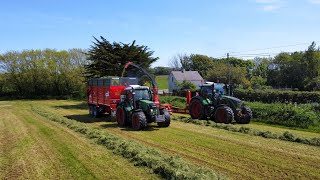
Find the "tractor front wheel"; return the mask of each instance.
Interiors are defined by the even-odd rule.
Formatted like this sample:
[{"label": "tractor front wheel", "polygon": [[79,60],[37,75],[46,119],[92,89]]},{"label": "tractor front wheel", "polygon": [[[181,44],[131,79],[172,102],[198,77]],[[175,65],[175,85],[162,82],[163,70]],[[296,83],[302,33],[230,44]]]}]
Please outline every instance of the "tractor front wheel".
[{"label": "tractor front wheel", "polygon": [[141,111],[133,113],[132,118],[132,128],[137,131],[142,130],[147,126],[147,123],[145,114]]},{"label": "tractor front wheel", "polygon": [[165,121],[163,122],[159,122],[157,123],[159,127],[168,127],[170,124],[170,112],[169,114],[168,110],[161,110],[163,111],[162,113],[160,109],[160,114],[164,114],[165,118]]},{"label": "tractor front wheel", "polygon": [[240,111],[236,114],[236,118],[235,118],[237,123],[240,124],[246,124],[250,123],[250,121],[252,117],[252,112],[250,108],[246,106],[242,106]]},{"label": "tractor front wheel", "polygon": [[193,119],[204,119],[205,115],[204,109],[205,109],[203,104],[202,103],[199,99],[193,99],[190,104],[189,111],[190,115],[192,118]]},{"label": "tractor front wheel", "polygon": [[124,109],[120,107],[118,107],[116,111],[116,116],[117,122],[119,127],[123,127],[126,126],[127,122],[126,124],[126,115]]},{"label": "tractor front wheel", "polygon": [[233,112],[231,108],[227,106],[220,106],[222,107],[218,107],[215,112],[215,122],[218,123],[223,123],[227,124],[231,123],[234,118],[234,116]]}]

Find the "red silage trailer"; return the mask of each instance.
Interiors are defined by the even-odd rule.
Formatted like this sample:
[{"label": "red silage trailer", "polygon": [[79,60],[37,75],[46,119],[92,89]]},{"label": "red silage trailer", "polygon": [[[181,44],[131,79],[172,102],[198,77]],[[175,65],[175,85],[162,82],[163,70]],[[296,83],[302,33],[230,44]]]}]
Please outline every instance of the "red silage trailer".
[{"label": "red silage trailer", "polygon": [[90,79],[87,83],[87,101],[89,108],[89,114],[95,117],[97,117],[105,113],[112,114],[110,115],[115,116],[116,107],[118,102],[120,101],[120,97],[122,90],[129,86],[130,85],[135,85],[139,84],[137,78],[131,77],[126,77],[124,78],[98,78]]}]

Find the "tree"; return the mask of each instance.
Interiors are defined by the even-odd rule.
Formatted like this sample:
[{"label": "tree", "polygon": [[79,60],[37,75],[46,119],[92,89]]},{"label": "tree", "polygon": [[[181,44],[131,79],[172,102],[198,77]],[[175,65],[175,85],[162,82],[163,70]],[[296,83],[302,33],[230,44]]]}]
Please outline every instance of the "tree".
[{"label": "tree", "polygon": [[171,67],[176,70],[184,69],[188,71],[192,69],[192,61],[188,55],[184,54],[178,54],[174,56],[173,56],[171,60],[170,61],[170,65],[169,63],[170,67]]},{"label": "tree", "polygon": [[181,90],[188,90],[188,89],[193,91],[194,90],[196,89],[196,86],[191,82],[184,80],[184,81],[180,83],[181,82],[177,82],[177,84]]},{"label": "tree", "polygon": [[115,42],[111,43],[107,40],[104,37],[100,36],[101,41],[94,37],[95,43],[94,41],[87,53],[87,58],[89,61],[88,65],[85,66],[87,78],[109,76],[121,76],[125,64],[129,61],[134,62],[132,63],[138,64],[143,68],[149,68],[151,64],[158,60],[158,57],[152,57],[154,52],[149,50],[148,46],[140,45],[136,45],[134,40],[131,44],[126,44],[119,42]]},{"label": "tree", "polygon": [[155,67],[154,70],[154,74],[157,75],[169,75],[171,71],[171,68],[167,67],[159,66],[157,67]]},{"label": "tree", "polygon": [[25,50],[21,52],[15,51],[10,51],[2,55],[0,59],[1,68],[4,73],[3,73],[1,81],[5,84],[2,87],[2,94],[7,94],[22,97],[33,98],[47,96],[66,96],[68,95],[76,97],[83,96],[85,87],[83,74],[83,67],[85,62],[85,55],[81,49],[74,49],[67,51],[64,50],[60,51],[49,49],[43,50]]},{"label": "tree", "polygon": [[313,42],[312,43],[308,48],[303,57],[303,63],[306,67],[307,71],[305,81],[304,79],[305,87],[308,90],[316,90],[320,83],[318,78],[320,75],[320,52],[319,47],[317,50],[316,48],[316,44],[317,43]]},{"label": "tree", "polygon": [[192,55],[191,53],[190,58],[192,62],[192,70],[197,71],[199,72],[202,77],[207,77],[208,71],[212,69],[213,67],[213,59],[205,55],[193,54]]},{"label": "tree", "polygon": [[[216,60],[214,61],[213,62],[213,68],[209,70],[206,78],[208,79],[206,80],[217,82],[217,81],[228,84],[228,65],[224,62],[220,60]],[[244,87],[247,88],[251,85],[249,80],[247,78],[247,73],[246,68],[242,67],[235,67],[231,66],[230,69],[231,73],[231,77],[230,77],[232,85],[233,84],[240,84]]]}]

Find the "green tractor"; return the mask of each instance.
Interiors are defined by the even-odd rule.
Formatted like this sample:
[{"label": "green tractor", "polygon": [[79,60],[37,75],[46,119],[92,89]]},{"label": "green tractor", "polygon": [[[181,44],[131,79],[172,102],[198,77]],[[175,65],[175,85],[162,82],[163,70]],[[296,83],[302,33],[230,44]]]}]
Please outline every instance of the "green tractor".
[{"label": "green tractor", "polygon": [[131,124],[132,128],[135,130],[144,130],[148,123],[156,122],[159,127],[168,127],[170,124],[170,115],[168,111],[162,108],[159,108],[154,101],[154,97],[148,86],[131,85],[123,90],[121,94],[120,101],[117,106],[116,115],[117,122],[120,127],[123,127]]},{"label": "green tractor", "polygon": [[225,85],[221,83],[209,83],[207,84],[203,84],[200,88],[199,94],[193,97],[190,102],[189,106],[189,110],[190,116],[194,119],[205,119],[209,118],[218,123],[222,123],[229,124],[234,120],[240,124],[248,124],[252,117],[252,113],[251,109],[244,104],[240,99],[230,96],[225,95],[225,88],[224,90]]}]

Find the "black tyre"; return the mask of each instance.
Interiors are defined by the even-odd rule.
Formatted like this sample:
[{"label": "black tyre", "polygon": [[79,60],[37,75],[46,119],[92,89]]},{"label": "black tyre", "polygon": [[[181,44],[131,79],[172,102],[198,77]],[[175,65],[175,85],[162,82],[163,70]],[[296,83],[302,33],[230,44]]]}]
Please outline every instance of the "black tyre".
[{"label": "black tyre", "polygon": [[190,103],[189,109],[189,113],[193,120],[194,119],[204,119],[205,117],[205,110],[204,106],[200,100],[198,99],[192,99]]},{"label": "black tyre", "polygon": [[116,111],[116,116],[117,122],[119,127],[123,127],[127,125],[126,116],[126,114],[123,108],[119,107],[118,107]]},{"label": "black tyre", "polygon": [[157,123],[159,127],[168,127],[170,124],[171,119],[170,118],[170,112],[169,114],[168,110],[160,110],[164,112],[160,113],[160,114],[164,114],[165,116],[165,121],[163,122],[159,122]]},{"label": "black tyre", "polygon": [[91,105],[89,105],[89,115],[92,116],[93,116],[93,106]]},{"label": "black tyre", "polygon": [[147,125],[146,117],[144,113],[141,111],[133,113],[132,118],[132,128],[137,131],[145,129],[145,128]]},{"label": "black tyre", "polygon": [[99,108],[95,106],[93,106],[92,113],[92,115],[94,118],[98,118],[99,116]]},{"label": "black tyre", "polygon": [[237,112],[236,117],[236,119],[235,117],[237,123],[240,124],[246,124],[250,123],[252,116],[252,112],[250,108],[246,106],[242,106],[240,111]]},{"label": "black tyre", "polygon": [[215,112],[215,122],[218,123],[223,123],[228,124],[232,122],[234,118],[234,116],[233,112],[231,108],[227,106],[220,106],[222,107],[218,107]]}]

